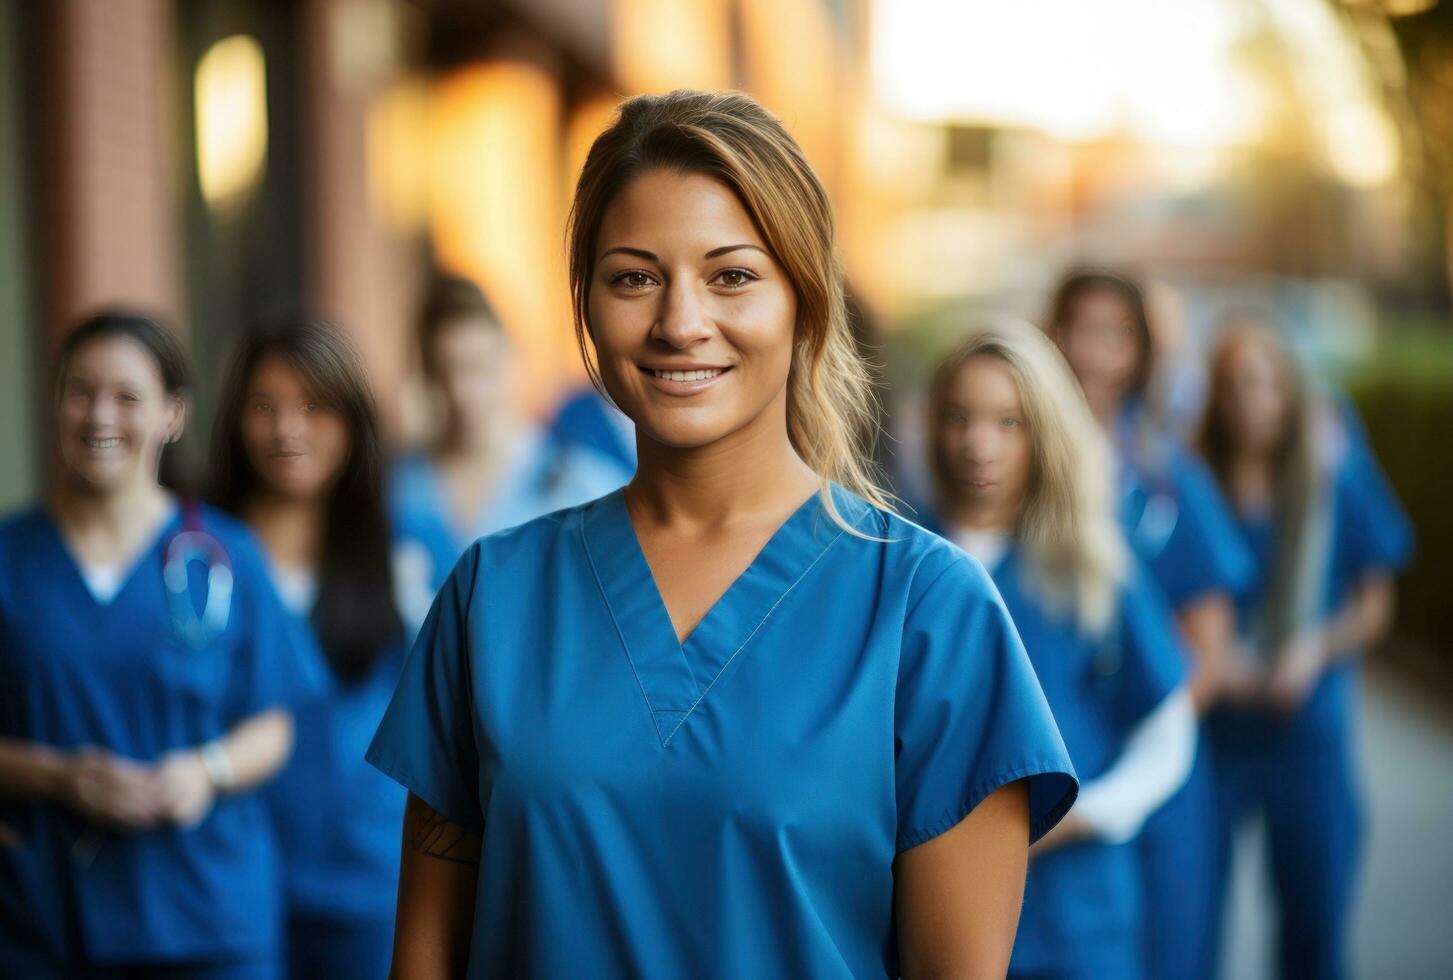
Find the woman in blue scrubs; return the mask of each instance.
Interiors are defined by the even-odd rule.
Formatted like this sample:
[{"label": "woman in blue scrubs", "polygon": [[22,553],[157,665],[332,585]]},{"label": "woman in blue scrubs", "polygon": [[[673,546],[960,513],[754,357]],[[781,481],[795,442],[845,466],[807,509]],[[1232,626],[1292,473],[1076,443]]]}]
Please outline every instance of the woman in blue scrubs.
[{"label": "woman in blue scrubs", "polygon": [[402,976],[819,977],[994,975],[1007,967],[1029,846],[1061,818],[1075,795],[1073,773],[1032,669],[990,580],[957,548],[888,512],[863,463],[870,388],[846,321],[827,196],[796,145],[773,117],[744,95],[683,92],[632,99],[592,147],[578,185],[571,229],[571,275],[582,347],[593,346],[592,372],[636,426],[639,468],[627,489],[477,541],[448,579],[411,654],[368,758],[410,788],[393,966]]},{"label": "woman in blue scrubs", "polygon": [[[1192,660],[1191,694],[1202,718],[1217,698],[1220,671],[1234,634],[1234,599],[1250,583],[1252,564],[1223,496],[1205,466],[1157,427],[1146,405],[1153,358],[1152,330],[1142,292],[1133,280],[1106,269],[1072,271],[1060,284],[1049,307],[1049,331],[1065,355],[1096,418],[1112,440],[1119,489],[1121,521],[1132,547],[1169,603]],[[1209,980],[1215,953],[1214,791],[1209,747],[1202,737],[1193,772],[1180,792],[1148,823],[1141,838],[1148,907],[1148,965],[1153,976]]]},{"label": "woman in blue scrubs", "polygon": [[399,593],[406,622],[417,630],[435,595],[461,554],[477,538],[554,510],[585,502],[619,487],[629,479],[630,467],[578,443],[555,439],[522,416],[514,384],[515,362],[512,346],[496,314],[476,284],[460,278],[441,278],[433,285],[420,316],[419,337],[422,366],[443,410],[438,441],[430,451],[400,458],[390,477],[389,498],[395,533]]},{"label": "woman in blue scrubs", "polygon": [[1404,517],[1390,510],[1362,467],[1327,459],[1317,451],[1313,403],[1301,374],[1282,344],[1265,328],[1243,327],[1225,332],[1212,354],[1210,398],[1200,438],[1202,449],[1231,501],[1257,564],[1257,589],[1237,610],[1242,653],[1228,677],[1226,703],[1210,717],[1217,781],[1221,882],[1224,891],[1236,826],[1252,815],[1265,816],[1279,908],[1279,956],[1284,977],[1345,977],[1347,930],[1361,841],[1361,806],[1355,760],[1357,656],[1385,633],[1392,611],[1392,575],[1408,558],[1412,538]]},{"label": "woman in blue scrubs", "polygon": [[0,975],[20,977],[270,977],[276,974],[278,902],[274,837],[258,786],[279,770],[291,748],[293,728],[288,706],[321,687],[307,643],[280,605],[254,540],[241,524],[219,511],[179,499],[157,482],[160,457],[184,430],[188,394],[185,358],[175,337],[150,319],[116,312],[87,319],[63,343],[57,377],[60,480],[53,497],[0,525]]},{"label": "woman in blue scrubs", "polygon": [[219,405],[212,462],[215,502],[247,521],[260,538],[284,604],[314,636],[335,682],[329,695],[297,705],[295,756],[267,792],[278,827],[286,900],[287,973],[292,977],[384,978],[389,963],[400,848],[398,835],[405,791],[364,762],[363,755],[397,681],[405,653],[403,624],[395,607],[376,411],[359,356],[341,332],[321,321],[282,321],[246,336],[232,360]]},{"label": "woman in blue scrubs", "polygon": [[1147,818],[1178,789],[1191,769],[1197,728],[1180,644],[1168,609],[1155,586],[1144,579],[1125,545],[1114,508],[1109,453],[1069,369],[1045,335],[1027,323],[1006,322],[973,331],[943,360],[930,391],[931,463],[944,532],[989,569],[1035,668],[1083,786],[1074,811],[1032,850],[1022,915],[1009,972],[1014,977],[1146,977],[1143,884],[1134,839]]}]

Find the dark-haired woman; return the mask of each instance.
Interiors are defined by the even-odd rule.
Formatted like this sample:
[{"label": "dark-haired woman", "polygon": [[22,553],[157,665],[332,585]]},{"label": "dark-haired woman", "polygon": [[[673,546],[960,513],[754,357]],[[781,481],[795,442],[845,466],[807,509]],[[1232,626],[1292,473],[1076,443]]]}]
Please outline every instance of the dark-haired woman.
[{"label": "dark-haired woman", "polygon": [[871,385],[848,324],[827,196],[797,145],[773,116],[742,94],[679,93],[630,100],[589,152],[573,207],[571,270],[579,340],[598,379],[635,425],[639,466],[628,488],[483,538],[467,549],[433,605],[368,757],[409,788],[394,961],[397,977],[1002,977],[1009,960],[1029,847],[1067,812],[1077,786],[1056,727],[1012,623],[983,569],[951,544],[887,511],[865,447]]},{"label": "dark-haired woman", "polygon": [[417,628],[457,559],[475,539],[542,514],[593,499],[621,486],[630,476],[630,467],[574,441],[554,438],[531,423],[519,409],[514,349],[496,313],[477,285],[462,278],[442,277],[432,285],[419,319],[420,364],[443,409],[437,441],[429,452],[405,456],[396,465],[390,478],[390,508],[394,523],[400,596],[409,625]]},{"label": "dark-haired woman", "polygon": [[335,679],[332,694],[297,706],[297,752],[270,791],[282,848],[287,904],[287,962],[290,977],[384,977],[389,963],[404,792],[362,760],[397,678],[404,654],[404,632],[394,602],[376,411],[359,358],[340,331],[322,322],[300,320],[276,324],[245,337],[230,366],[217,416],[212,465],[215,502],[245,519],[261,539],[285,606],[311,628]]},{"label": "dark-haired woman", "polygon": [[1412,535],[1404,520],[1369,480],[1356,456],[1330,457],[1316,436],[1318,409],[1301,371],[1275,335],[1263,326],[1244,324],[1225,331],[1212,352],[1210,396],[1200,437],[1201,448],[1233,505],[1256,562],[1258,588],[1238,605],[1241,656],[1223,705],[1209,717],[1216,773],[1220,885],[1224,891],[1236,826],[1251,816],[1264,816],[1277,897],[1280,974],[1285,977],[1336,978],[1348,975],[1346,939],[1362,834],[1355,738],[1359,654],[1383,636],[1391,622],[1393,575],[1408,559]]},{"label": "dark-haired woman", "polygon": [[47,502],[0,523],[0,975],[20,977],[269,977],[275,975],[278,913],[275,844],[264,802],[257,790],[287,759],[294,732],[288,706],[323,686],[307,641],[280,604],[252,534],[230,516],[173,495],[157,478],[162,454],[184,431],[188,392],[186,361],[174,336],[150,318],[115,312],[86,320],[67,338],[60,353],[56,392],[61,480]]},{"label": "dark-haired woman", "polygon": [[[1193,661],[1191,694],[1202,717],[1214,702],[1233,633],[1235,597],[1249,585],[1252,563],[1220,490],[1203,464],[1161,431],[1147,405],[1153,362],[1152,329],[1143,292],[1135,281],[1111,270],[1089,269],[1071,273],[1060,284],[1050,305],[1048,328],[1077,377],[1091,409],[1113,443],[1120,496],[1120,516],[1130,544],[1168,600]],[[1150,975],[1208,979],[1215,943],[1214,803],[1209,749],[1202,737],[1193,771],[1183,788],[1146,825],[1140,841],[1147,891],[1148,970]]]}]

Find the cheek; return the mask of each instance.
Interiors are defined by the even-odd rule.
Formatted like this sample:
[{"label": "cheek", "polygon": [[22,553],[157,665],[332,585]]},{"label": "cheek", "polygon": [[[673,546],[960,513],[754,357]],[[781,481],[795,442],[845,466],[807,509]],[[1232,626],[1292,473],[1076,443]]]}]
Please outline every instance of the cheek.
[{"label": "cheek", "polygon": [[329,470],[330,477],[346,460],[349,450],[349,437],[346,425],[341,419],[331,418],[323,422],[319,427],[317,438],[320,456]]}]

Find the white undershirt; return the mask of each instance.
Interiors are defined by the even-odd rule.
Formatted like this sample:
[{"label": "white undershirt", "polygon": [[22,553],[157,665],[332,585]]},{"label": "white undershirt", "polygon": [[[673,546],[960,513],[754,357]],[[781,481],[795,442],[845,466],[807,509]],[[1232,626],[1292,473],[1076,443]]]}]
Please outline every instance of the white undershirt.
[{"label": "white undershirt", "polygon": [[277,564],[273,562],[272,567],[274,581],[278,595],[285,607],[291,612],[300,616],[308,616],[317,598],[318,586],[316,573],[308,569]]},{"label": "white undershirt", "polygon": [[1181,685],[1136,725],[1127,739],[1120,755],[1108,770],[1082,786],[1072,811],[1104,841],[1123,844],[1135,837],[1147,819],[1181,787],[1189,776],[1195,756],[1197,737],[1196,716],[1188,685]]},{"label": "white undershirt", "polygon": [[987,530],[964,528],[953,528],[951,540],[967,553],[979,561],[985,569],[992,570],[1009,550],[1012,543],[1012,534],[1001,530]]},{"label": "white undershirt", "polygon": [[112,601],[126,580],[126,573],[129,569],[125,563],[119,562],[105,565],[79,564],[79,569],[87,587],[98,604],[107,605]]}]

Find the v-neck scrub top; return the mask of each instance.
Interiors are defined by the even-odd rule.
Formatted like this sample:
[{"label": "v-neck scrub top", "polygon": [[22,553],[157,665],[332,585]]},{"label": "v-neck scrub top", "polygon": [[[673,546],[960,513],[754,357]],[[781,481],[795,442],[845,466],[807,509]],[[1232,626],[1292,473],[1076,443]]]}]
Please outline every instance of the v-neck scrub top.
[{"label": "v-neck scrub top", "polygon": [[791,516],[681,645],[634,532],[621,491],[480,540],[461,558],[425,623],[367,758],[453,822],[483,838],[468,976],[854,977],[897,975],[892,866],[896,854],[952,829],[982,799],[1007,782],[1029,779],[1031,837],[1044,834],[1067,810],[1077,790],[1072,767],[1026,654],[992,583],[977,563],[944,540],[834,487],[838,507],[870,540],[842,531],[814,495]]},{"label": "v-neck scrub top", "polygon": [[[228,553],[234,584],[226,627],[197,648],[181,640],[162,577],[168,544],[184,525],[174,515],[107,604],[94,599],[50,516],[39,507],[0,523],[0,735],[73,751],[91,744],[142,763],[218,738],[250,715],[315,695],[326,686],[317,651],[281,606],[254,538],[238,521],[209,507],[201,510],[201,527]],[[9,951],[23,950],[90,964],[237,959],[270,955],[277,944],[279,888],[272,828],[259,792],[222,795],[198,825],[129,831],[100,828],[59,804],[0,799],[0,820],[17,832],[20,843],[0,846],[0,975]],[[195,610],[207,601],[206,570],[196,560],[188,565],[188,592]]]}]

